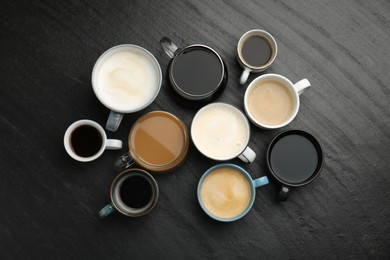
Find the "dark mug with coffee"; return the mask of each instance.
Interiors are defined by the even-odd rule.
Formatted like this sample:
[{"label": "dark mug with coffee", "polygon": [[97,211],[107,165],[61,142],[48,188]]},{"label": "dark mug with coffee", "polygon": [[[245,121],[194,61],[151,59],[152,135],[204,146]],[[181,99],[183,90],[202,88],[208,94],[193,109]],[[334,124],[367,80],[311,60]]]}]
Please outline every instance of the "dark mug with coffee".
[{"label": "dark mug with coffee", "polygon": [[166,37],[163,37],[160,42],[165,52],[171,59],[168,66],[168,77],[172,87],[175,98],[181,103],[189,105],[196,105],[208,103],[212,101],[222,93],[226,87],[228,74],[226,65],[220,55],[213,49],[205,45],[199,44],[194,44],[180,49],[173,41]]},{"label": "dark mug with coffee", "polygon": [[302,130],[288,130],[278,134],[270,143],[267,150],[266,158],[266,162],[269,172],[273,178],[281,184],[279,195],[280,200],[285,201],[287,200],[291,187],[300,187],[309,184],[317,178],[323,166],[324,160],[323,152],[319,141],[311,134]]},{"label": "dark mug with coffee", "polygon": [[143,216],[152,210],[156,204],[158,199],[159,189],[156,181],[149,173],[144,170],[135,168],[124,171],[117,175],[117,176],[112,183],[110,193],[111,202],[99,211],[99,215],[102,219],[115,211],[119,212],[126,216],[135,217]]}]

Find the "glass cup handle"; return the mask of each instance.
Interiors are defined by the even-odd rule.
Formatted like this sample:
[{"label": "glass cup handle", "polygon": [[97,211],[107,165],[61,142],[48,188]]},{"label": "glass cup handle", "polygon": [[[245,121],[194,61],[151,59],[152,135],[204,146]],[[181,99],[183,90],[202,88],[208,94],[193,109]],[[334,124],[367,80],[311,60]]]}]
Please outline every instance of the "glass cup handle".
[{"label": "glass cup handle", "polygon": [[115,211],[115,210],[111,203],[110,203],[100,210],[98,214],[100,218],[104,218],[106,217]]},{"label": "glass cup handle", "polygon": [[286,186],[283,185],[280,190],[279,195],[279,199],[282,201],[286,201],[288,198],[290,189]]},{"label": "glass cup handle", "polygon": [[129,152],[127,152],[123,154],[123,155],[118,158],[114,164],[114,168],[119,171],[122,171],[132,166],[135,162],[133,158],[131,156]]},{"label": "glass cup handle", "polygon": [[167,37],[163,37],[160,41],[160,43],[166,54],[171,58],[173,58],[175,54],[175,53],[179,48],[172,40]]},{"label": "glass cup handle", "polygon": [[303,94],[303,93],[306,89],[310,88],[311,85],[308,79],[303,79],[293,85],[294,87],[294,88],[299,95]]},{"label": "glass cup handle", "polygon": [[254,161],[256,157],[256,153],[248,146],[246,148],[238,157],[240,159],[244,162],[246,163],[250,163]]},{"label": "glass cup handle", "polygon": [[251,71],[247,68],[245,68],[242,73],[240,79],[240,81],[239,81],[241,85],[245,84],[249,76],[250,72]]},{"label": "glass cup handle", "polygon": [[106,129],[113,132],[117,131],[118,128],[122,120],[123,116],[123,114],[112,111],[111,111],[106,124]]}]

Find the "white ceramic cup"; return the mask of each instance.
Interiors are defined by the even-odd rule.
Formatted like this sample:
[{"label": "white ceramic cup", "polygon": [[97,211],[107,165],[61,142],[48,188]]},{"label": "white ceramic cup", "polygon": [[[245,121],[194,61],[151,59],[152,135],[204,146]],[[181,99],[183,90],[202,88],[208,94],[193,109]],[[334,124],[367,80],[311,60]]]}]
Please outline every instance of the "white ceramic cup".
[{"label": "white ceramic cup", "polygon": [[[277,55],[278,50],[276,41],[273,36],[269,33],[263,30],[258,29],[254,29],[247,32],[242,35],[238,42],[237,47],[237,58],[240,65],[244,69],[242,73],[239,81],[241,85],[245,84],[248,78],[250,73],[258,73],[263,71],[269,68],[274,61]],[[267,63],[259,67],[255,67],[246,62],[242,54],[242,48],[244,43],[248,38],[253,36],[260,36],[266,39],[270,45],[272,51],[271,56]]]},{"label": "white ceramic cup", "polygon": [[[114,139],[108,139],[104,130],[99,124],[91,120],[84,119],[75,122],[68,127],[65,133],[64,138],[64,145],[65,149],[70,156],[74,159],[81,162],[89,162],[94,160],[100,157],[106,149],[111,150],[117,150],[122,148],[122,141]],[[76,153],[73,147],[71,137],[72,139],[72,134],[75,130],[82,126],[90,126],[96,129],[101,136],[101,140],[96,140],[101,143],[101,147],[93,156],[83,157],[77,154]]]},{"label": "white ceramic cup", "polygon": [[[233,106],[225,103],[212,103],[205,106],[199,110],[193,119],[191,127],[191,137],[197,149],[205,156],[211,159],[219,161],[226,161],[237,157],[246,163],[252,163],[256,157],[256,154],[248,145],[250,137],[250,125],[245,115],[240,110]],[[229,135],[236,135],[238,131],[243,137],[231,139]],[[219,109],[229,111],[230,115],[223,112],[219,113],[214,113]],[[236,144],[238,148],[234,147]]]},{"label": "white ceramic cup", "polygon": [[[162,75],[161,68],[156,58],[146,49],[136,45],[128,44],[121,44],[113,47],[104,52],[98,59],[95,64],[92,73],[92,86],[96,96],[102,104],[111,110],[109,117],[106,124],[106,129],[112,131],[116,131],[120,124],[124,114],[136,112],[141,110],[147,107],[154,101],[158,94],[160,90],[162,82]],[[114,102],[103,95],[101,89],[98,85],[98,76],[101,67],[104,62],[113,55],[120,52],[127,52],[125,51],[135,52],[140,55],[142,55],[146,58],[153,64],[155,76],[157,77],[157,86],[154,93],[152,97],[133,109],[124,109],[120,107]]]},{"label": "white ceramic cup", "polygon": [[[276,74],[265,74],[260,76],[253,80],[247,88],[245,94],[244,99],[244,103],[245,111],[252,123],[261,128],[266,129],[275,129],[283,127],[290,123],[296,116],[299,110],[300,104],[300,100],[299,96],[307,89],[311,86],[309,81],[307,79],[303,79],[298,82],[294,84],[288,79],[282,75]],[[293,98],[293,109],[289,117],[283,122],[279,124],[275,125],[271,125],[260,122],[254,117],[249,108],[248,103],[249,96],[252,90],[256,85],[261,84],[261,82],[267,81],[272,80],[282,83],[290,92]]]}]

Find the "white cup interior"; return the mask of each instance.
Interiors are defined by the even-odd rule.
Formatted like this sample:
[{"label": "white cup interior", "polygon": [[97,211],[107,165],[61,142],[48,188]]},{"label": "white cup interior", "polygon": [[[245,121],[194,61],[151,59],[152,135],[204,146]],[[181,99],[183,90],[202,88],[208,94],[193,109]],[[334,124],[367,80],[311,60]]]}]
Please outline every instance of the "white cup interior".
[{"label": "white cup interior", "polygon": [[[256,125],[262,128],[267,129],[275,129],[280,128],[290,123],[294,119],[298,112],[300,104],[299,96],[294,87],[291,81],[283,76],[276,74],[265,74],[258,77],[251,82],[247,89],[245,93],[244,99],[244,103],[245,111],[251,121]],[[292,95],[294,104],[293,110],[289,117],[283,122],[279,124],[275,125],[271,125],[260,122],[255,118],[249,108],[248,104],[248,100],[251,90],[258,84],[268,80],[274,80],[279,82],[286,86]]]},{"label": "white cup interior", "polygon": [[[157,96],[160,90],[162,82],[162,73],[161,68],[156,58],[147,50],[139,46],[130,44],[121,44],[113,47],[104,52],[98,59],[95,64],[92,73],[92,86],[96,96],[102,104],[111,110],[116,112],[123,113],[129,113],[139,111],[143,109],[152,103]],[[127,51],[130,51],[138,53],[149,59],[154,66],[155,72],[157,76],[158,80],[158,86],[155,93],[151,99],[146,101],[143,105],[131,110],[125,110],[116,106],[114,102],[108,100],[102,95],[99,87],[97,78],[101,68],[102,64],[110,57],[114,54]]]},{"label": "white cup interior", "polygon": [[[97,123],[91,120],[84,119],[75,122],[69,126],[65,133],[64,138],[64,145],[65,149],[70,156],[74,159],[81,162],[87,162],[92,161],[98,158],[104,151],[106,146],[107,138],[103,128]],[[76,154],[71,142],[71,136],[74,130],[83,125],[88,125],[93,127],[97,130],[98,130],[101,135],[102,139],[102,145],[98,152],[94,155],[89,157],[82,157]]]},{"label": "white cup interior", "polygon": [[[250,126],[248,121],[245,115],[239,110],[235,107],[231,105],[225,103],[221,103],[213,103],[205,106],[199,110],[193,119],[191,127],[191,136],[194,143],[198,150],[204,155],[209,158],[219,161],[223,161],[232,159],[236,157],[242,153],[246,148],[249,142],[250,136]],[[203,149],[202,148],[200,137],[194,134],[195,128],[199,122],[199,118],[209,111],[211,109],[215,107],[219,107],[230,110],[234,111],[237,115],[241,119],[245,126],[245,139],[243,147],[240,151],[228,157],[222,157],[215,154],[210,153],[210,152]]]}]

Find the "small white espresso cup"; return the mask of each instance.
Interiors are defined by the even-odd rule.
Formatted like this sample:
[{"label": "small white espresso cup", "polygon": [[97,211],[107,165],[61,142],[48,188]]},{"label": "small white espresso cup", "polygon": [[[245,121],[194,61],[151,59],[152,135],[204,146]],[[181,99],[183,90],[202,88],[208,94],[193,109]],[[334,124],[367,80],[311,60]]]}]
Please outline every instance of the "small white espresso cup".
[{"label": "small white espresso cup", "polygon": [[211,159],[219,161],[226,161],[237,157],[247,164],[253,162],[256,157],[256,153],[248,146],[250,135],[250,125],[245,115],[234,106],[224,103],[212,103],[205,106],[199,110],[193,119],[191,127],[191,135],[193,142],[198,150],[205,156]]},{"label": "small white espresso cup", "polygon": [[[260,76],[253,80],[247,88],[245,94],[244,99],[244,103],[245,111],[252,123],[261,128],[266,129],[275,129],[283,127],[290,123],[296,116],[299,110],[300,104],[300,100],[299,96],[307,89],[311,86],[309,81],[307,79],[303,79],[298,82],[294,84],[288,79],[282,75],[276,74],[265,74]],[[291,95],[292,101],[292,106],[291,110],[285,120],[277,124],[268,124],[264,122],[260,122],[254,115],[253,108],[250,108],[249,101],[251,95],[253,95],[252,89],[254,89],[263,83],[272,81],[277,83],[283,85],[286,89]],[[269,95],[268,100],[273,101],[278,97]],[[272,89],[268,89],[268,94],[272,94]],[[256,101],[257,102],[261,102],[260,100]]]},{"label": "small white espresso cup", "polygon": [[150,105],[156,98],[160,90],[162,82],[162,75],[161,68],[156,58],[146,49],[136,45],[128,44],[122,44],[110,48],[99,57],[94,66],[92,73],[92,86],[96,96],[102,104],[111,110],[109,117],[106,124],[106,129],[112,131],[117,130],[125,113],[131,113],[139,111]]},{"label": "small white espresso cup", "polygon": [[[242,73],[239,81],[241,85],[245,84],[248,78],[250,73],[258,73],[263,71],[269,68],[274,61],[277,55],[278,49],[277,44],[273,36],[269,33],[263,30],[258,29],[254,29],[247,32],[242,35],[238,42],[237,47],[237,58],[240,65],[244,69]],[[271,54],[269,60],[265,64],[258,66],[254,66],[250,64],[246,61],[242,52],[244,44],[248,39],[255,36],[259,36],[266,40],[269,45],[271,49]]]},{"label": "small white espresso cup", "polygon": [[74,159],[81,162],[88,162],[92,161],[96,159],[102,155],[105,149],[112,150],[117,150],[122,148],[122,141],[114,139],[108,139],[104,130],[99,124],[91,120],[84,119],[75,122],[68,127],[65,133],[64,138],[64,145],[65,149],[70,156]]}]

